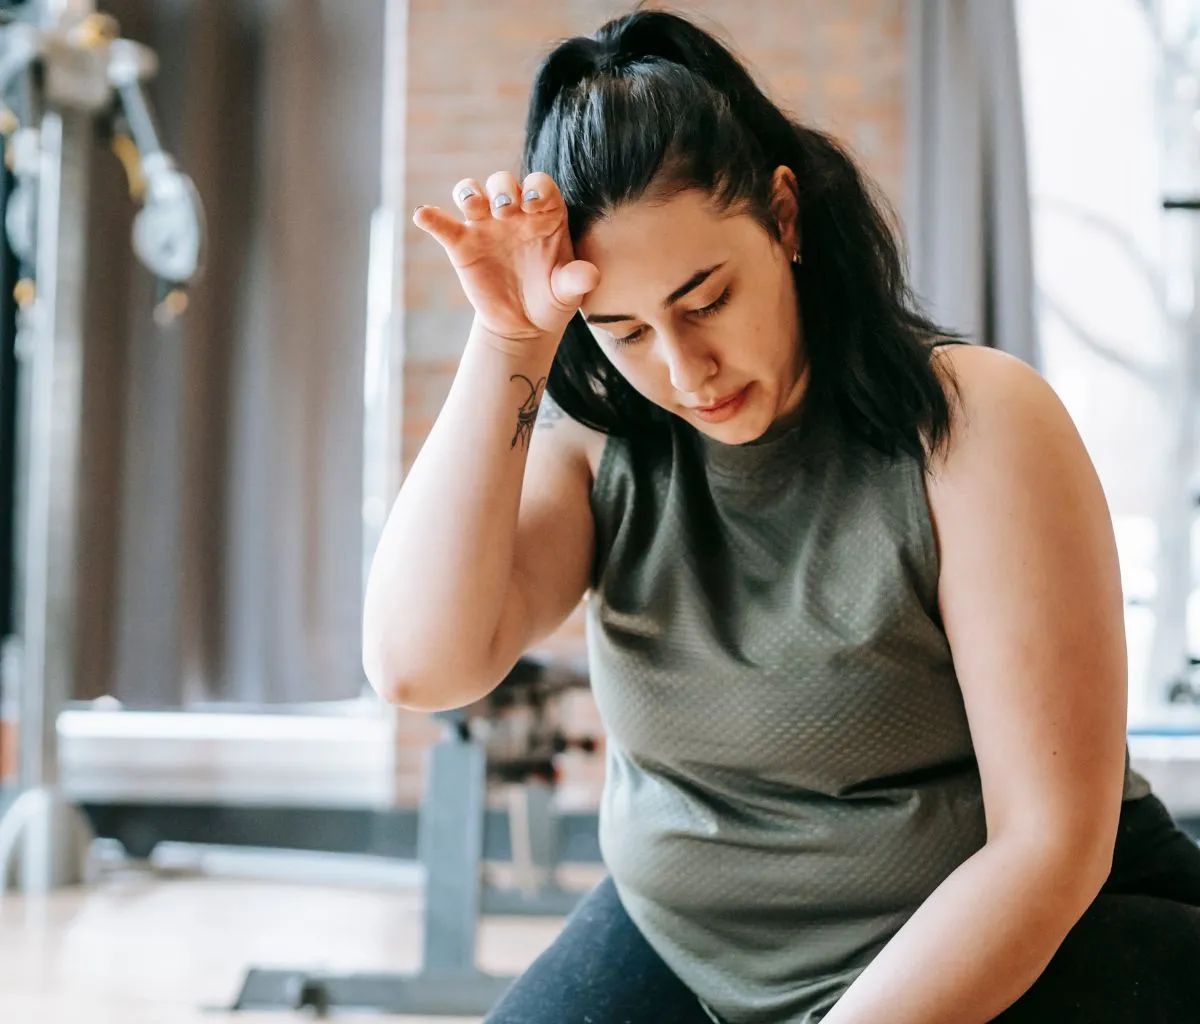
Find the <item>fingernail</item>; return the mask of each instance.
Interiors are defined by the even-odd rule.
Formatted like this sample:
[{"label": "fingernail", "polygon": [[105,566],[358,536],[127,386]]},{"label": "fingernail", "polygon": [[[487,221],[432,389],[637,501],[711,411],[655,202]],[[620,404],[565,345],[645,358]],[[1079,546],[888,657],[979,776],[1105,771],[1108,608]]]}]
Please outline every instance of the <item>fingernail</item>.
[{"label": "fingernail", "polygon": [[524,201],[528,202],[537,200],[541,198],[540,193],[535,189],[528,189],[523,195]]},{"label": "fingernail", "polygon": [[508,205],[511,205],[513,201],[511,197],[505,194],[500,194],[495,197],[492,203],[493,208],[501,208]]},{"label": "fingernail", "polygon": [[458,194],[458,198],[460,202],[464,202],[477,194],[473,188],[467,187],[463,187]]},{"label": "fingernail", "polygon": [[422,205],[417,205],[414,212],[418,211],[425,208],[425,204],[420,204]]}]

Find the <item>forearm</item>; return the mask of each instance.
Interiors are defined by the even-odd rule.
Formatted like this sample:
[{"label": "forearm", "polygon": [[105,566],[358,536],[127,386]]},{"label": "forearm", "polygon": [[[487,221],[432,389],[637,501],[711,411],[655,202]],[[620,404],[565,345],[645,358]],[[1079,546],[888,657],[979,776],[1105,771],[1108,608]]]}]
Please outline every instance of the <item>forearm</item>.
[{"label": "forearm", "polygon": [[825,1024],[983,1024],[997,1016],[1031,987],[1100,888],[1086,881],[1098,877],[1096,857],[1090,866],[1064,855],[1036,852],[1018,843],[993,842],[968,859],[937,888],[850,987],[825,1020]]},{"label": "forearm", "polygon": [[479,687],[498,681],[479,678],[490,669],[487,660],[512,575],[517,522],[529,437],[555,349],[551,343],[527,355],[504,352],[473,328],[446,402],[404,482],[388,518],[370,569],[364,604],[364,666],[374,688],[389,700],[428,710],[462,705],[479,696]]}]

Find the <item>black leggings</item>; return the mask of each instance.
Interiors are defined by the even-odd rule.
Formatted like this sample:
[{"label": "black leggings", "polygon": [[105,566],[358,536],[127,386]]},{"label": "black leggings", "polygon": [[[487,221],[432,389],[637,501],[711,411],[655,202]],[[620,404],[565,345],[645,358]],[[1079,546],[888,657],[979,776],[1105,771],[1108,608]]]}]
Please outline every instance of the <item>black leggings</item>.
[{"label": "black leggings", "polygon": [[[1106,885],[1060,947],[1041,977],[1017,1002],[994,1020],[1003,1024],[1195,1024],[1200,1018],[1200,850],[1175,824],[1159,800],[1152,796],[1124,805],[1112,872]],[[484,1024],[713,1024],[697,999],[657,956],[627,915],[610,880],[605,880],[582,901],[550,948],[518,979],[487,1018]]]}]

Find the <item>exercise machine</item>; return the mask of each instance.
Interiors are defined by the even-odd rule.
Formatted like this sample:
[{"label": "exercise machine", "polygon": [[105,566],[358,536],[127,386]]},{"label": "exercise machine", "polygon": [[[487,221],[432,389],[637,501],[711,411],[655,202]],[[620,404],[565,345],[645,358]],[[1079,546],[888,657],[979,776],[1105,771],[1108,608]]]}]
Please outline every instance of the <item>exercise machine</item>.
[{"label": "exercise machine", "polygon": [[8,244],[20,267],[13,295],[16,305],[17,421],[15,631],[7,642],[5,663],[17,667],[3,682],[19,692],[19,790],[0,820],[0,876],[6,884],[15,876],[25,892],[43,892],[80,881],[91,838],[85,815],[60,791],[57,720],[72,694],[74,677],[75,527],[81,413],[89,159],[97,136],[108,137],[126,169],[132,198],[139,206],[131,243],[137,259],[159,280],[156,319],[164,324],[186,309],[187,287],[200,273],[204,246],[204,219],[195,188],[161,147],[144,86],[157,72],[157,59],[149,48],[121,37],[117,21],[94,10],[94,0],[35,0],[0,6],[0,129],[13,182],[3,215]]},{"label": "exercise machine", "polygon": [[[558,756],[571,749],[595,754],[601,744],[596,736],[569,737],[562,723],[563,700],[569,690],[589,685],[586,675],[565,666],[523,658],[490,696],[464,709],[439,714],[445,734],[431,752],[426,791],[421,804],[419,846],[425,876],[423,968],[416,974],[363,973],[335,975],[300,970],[251,968],[233,1007],[233,1011],[308,1010],[323,1015],[334,1010],[432,1015],[484,1014],[514,979],[484,973],[474,963],[479,914],[566,916],[580,896],[560,886],[557,876],[559,833],[554,803]],[[484,827],[488,793],[500,790],[507,796],[515,886],[492,885],[484,861]]]}]

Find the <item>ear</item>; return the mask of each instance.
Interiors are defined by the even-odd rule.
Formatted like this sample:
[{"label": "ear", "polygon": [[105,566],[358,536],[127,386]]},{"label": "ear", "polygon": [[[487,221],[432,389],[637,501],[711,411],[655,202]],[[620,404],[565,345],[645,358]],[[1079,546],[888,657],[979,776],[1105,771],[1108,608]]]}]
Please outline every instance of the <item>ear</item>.
[{"label": "ear", "polygon": [[781,165],[773,172],[772,199],[772,210],[780,230],[781,244],[789,259],[795,251],[802,250],[802,241],[800,236],[798,188],[794,172],[787,165]]}]

